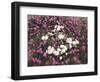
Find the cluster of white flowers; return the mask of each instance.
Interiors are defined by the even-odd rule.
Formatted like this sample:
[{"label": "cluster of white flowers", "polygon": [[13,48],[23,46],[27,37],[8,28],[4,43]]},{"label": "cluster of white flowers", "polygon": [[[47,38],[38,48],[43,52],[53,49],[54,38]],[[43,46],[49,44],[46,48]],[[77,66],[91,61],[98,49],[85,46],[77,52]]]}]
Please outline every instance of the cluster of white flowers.
[{"label": "cluster of white flowers", "polygon": [[48,35],[45,35],[40,38],[43,40],[47,40],[48,39]]},{"label": "cluster of white flowers", "polygon": [[53,55],[57,56],[61,54],[66,53],[67,56],[66,50],[67,51],[68,48],[64,45],[60,45],[57,49],[58,50],[53,49],[55,48],[51,46],[48,46],[48,51],[47,49],[48,54],[55,54]]},{"label": "cluster of white flowers", "polygon": [[52,54],[59,55],[59,51],[58,53],[54,48],[55,47],[49,46],[48,47],[48,51],[47,49],[48,54]]},{"label": "cluster of white flowers", "polygon": [[[59,45],[61,46],[58,46],[57,50],[53,47],[52,46],[48,46],[48,51],[47,49],[48,54],[55,54],[53,55],[58,56],[65,53],[65,55],[69,55],[68,54],[66,51],[68,50],[68,47],[64,45]],[[69,48],[72,48],[72,46],[77,46],[75,45],[79,44],[79,41],[75,39],[73,42],[72,38],[67,38],[66,42],[69,43]],[[61,56],[60,57],[61,59]]]},{"label": "cluster of white flowers", "polygon": [[72,37],[67,38],[63,32],[61,32],[59,31],[65,27],[60,25],[55,25],[53,31],[52,29],[50,33],[49,31],[46,35],[44,35],[40,38],[43,40],[48,40],[48,38],[53,36],[55,34],[58,39],[60,40],[64,39],[66,42],[66,44],[68,43],[68,46],[66,45],[63,45],[62,44],[56,47],[58,48],[56,50],[54,47],[50,46],[49,45],[46,51],[48,54],[54,54],[55,56],[59,56],[59,57],[61,61],[62,57],[61,55],[63,54],[67,55],[69,54],[65,51],[67,51],[69,47],[70,50],[74,45],[75,48],[78,43],[79,45],[79,41],[75,39],[74,38],[74,41]]},{"label": "cluster of white flowers", "polygon": [[62,56],[58,57],[60,58],[61,61],[63,57]]},{"label": "cluster of white flowers", "polygon": [[66,52],[68,48],[64,45],[60,45],[61,53],[62,54]]},{"label": "cluster of white flowers", "polygon": [[64,39],[65,36],[63,34],[59,34],[58,37],[60,39]]},{"label": "cluster of white flowers", "polygon": [[69,43],[69,48],[72,48],[72,46],[77,46],[75,45],[79,44],[79,41],[75,39],[74,42],[72,38],[67,38],[66,42]]},{"label": "cluster of white flowers", "polygon": [[[41,39],[43,40],[47,40],[49,38],[49,34],[51,36],[55,35],[52,33],[53,32],[59,31],[64,28],[64,26],[56,25],[55,25],[53,30],[52,31],[52,32],[48,32],[47,34],[42,36]],[[64,35],[63,34],[59,34],[58,37],[60,39],[64,39]]]},{"label": "cluster of white flowers", "polygon": [[54,34],[50,32],[48,32],[48,35],[53,36]]},{"label": "cluster of white flowers", "polygon": [[48,51],[47,49],[48,54],[52,54],[55,50],[54,47],[50,46],[48,46]]},{"label": "cluster of white flowers", "polygon": [[60,25],[55,25],[55,29],[58,31],[59,31],[65,27]]}]

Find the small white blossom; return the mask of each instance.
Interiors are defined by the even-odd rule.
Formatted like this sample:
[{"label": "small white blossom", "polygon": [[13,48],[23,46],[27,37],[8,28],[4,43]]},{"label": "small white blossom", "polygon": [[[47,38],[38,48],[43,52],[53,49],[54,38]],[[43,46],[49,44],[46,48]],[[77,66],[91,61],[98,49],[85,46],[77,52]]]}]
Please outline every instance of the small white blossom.
[{"label": "small white blossom", "polygon": [[58,57],[61,59],[59,60],[62,60],[62,56]]},{"label": "small white blossom", "polygon": [[72,42],[73,44],[72,38],[67,38],[66,42],[69,43],[69,49],[73,48],[72,47]]},{"label": "small white blossom", "polygon": [[67,50],[67,46],[63,45],[60,45],[60,48]]},{"label": "small white blossom", "polygon": [[59,25],[55,25],[54,28],[56,29],[58,26]]},{"label": "small white blossom", "polygon": [[60,45],[61,50],[61,54],[65,53],[67,50],[68,49],[67,46],[63,45]]},{"label": "small white blossom", "polygon": [[61,26],[59,27],[63,29],[64,27],[65,26]]},{"label": "small white blossom", "polygon": [[52,50],[47,50],[48,55],[49,54],[52,54]]},{"label": "small white blossom", "polygon": [[65,53],[66,51],[67,50],[63,49],[61,50],[61,54]]},{"label": "small white blossom", "polygon": [[67,38],[66,42],[71,43],[72,43],[72,38]]},{"label": "small white blossom", "polygon": [[61,51],[61,49],[59,48],[57,48],[57,51]]},{"label": "small white blossom", "polygon": [[65,50],[67,50],[67,47],[64,47]]},{"label": "small white blossom", "polygon": [[65,27],[63,26],[57,25],[56,24],[54,28],[58,31],[59,31]]},{"label": "small white blossom", "polygon": [[64,48],[66,46],[64,45],[60,45],[60,48]]},{"label": "small white blossom", "polygon": [[75,45],[77,44],[76,41],[73,41],[72,44]]},{"label": "small white blossom", "polygon": [[73,48],[72,47],[72,44],[70,42],[69,44],[69,49]]},{"label": "small white blossom", "polygon": [[71,43],[75,46],[76,46],[76,45],[80,43],[78,42],[80,41],[76,40]]},{"label": "small white blossom", "polygon": [[53,34],[54,33],[48,32],[48,35],[52,36]]},{"label": "small white blossom", "polygon": [[78,43],[79,45],[79,41],[77,40],[75,40],[77,45]]},{"label": "small white blossom", "polygon": [[64,39],[64,35],[63,34],[59,34],[58,37],[60,39]]},{"label": "small white blossom", "polygon": [[48,39],[48,35],[45,35],[45,39],[47,40]]},{"label": "small white blossom", "polygon": [[46,36],[42,36],[41,39],[43,40],[47,40],[48,39],[48,35],[44,35]]},{"label": "small white blossom", "polygon": [[51,49],[53,52],[55,50],[53,46]]},{"label": "small white blossom", "polygon": [[66,57],[68,54],[69,53],[65,53]]},{"label": "small white blossom", "polygon": [[48,46],[48,51],[47,49],[48,54],[52,54],[54,51],[55,50],[54,47]]},{"label": "small white blossom", "polygon": [[48,50],[52,48],[51,46],[48,46]]},{"label": "small white blossom", "polygon": [[59,51],[55,51],[57,50],[53,51],[53,54],[57,56],[59,55]]},{"label": "small white blossom", "polygon": [[43,36],[40,38],[43,40],[46,38]]},{"label": "small white blossom", "polygon": [[66,42],[69,43],[69,49],[73,47],[71,46],[75,46],[80,43],[79,42],[79,41],[75,39],[73,42],[72,38],[67,38]]},{"label": "small white blossom", "polygon": [[60,26],[58,26],[57,29],[57,31],[60,31]]}]

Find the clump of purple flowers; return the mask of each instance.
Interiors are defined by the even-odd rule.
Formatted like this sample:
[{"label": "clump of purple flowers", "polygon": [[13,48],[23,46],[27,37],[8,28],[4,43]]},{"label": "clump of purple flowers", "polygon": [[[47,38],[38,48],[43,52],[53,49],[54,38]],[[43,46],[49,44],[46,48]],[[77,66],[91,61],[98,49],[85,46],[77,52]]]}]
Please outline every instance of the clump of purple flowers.
[{"label": "clump of purple flowers", "polygon": [[87,55],[88,57],[87,50],[87,17],[76,17],[58,16],[52,16],[28,15],[28,66],[37,66],[54,65],[71,65],[78,64],[87,64]]}]

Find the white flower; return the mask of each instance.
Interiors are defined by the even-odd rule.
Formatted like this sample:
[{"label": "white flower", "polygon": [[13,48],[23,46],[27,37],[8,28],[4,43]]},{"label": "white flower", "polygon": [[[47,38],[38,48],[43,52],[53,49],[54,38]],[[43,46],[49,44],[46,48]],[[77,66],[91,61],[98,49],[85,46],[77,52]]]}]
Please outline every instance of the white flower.
[{"label": "white flower", "polygon": [[60,26],[58,26],[57,29],[57,31],[60,31]]},{"label": "white flower", "polygon": [[55,51],[54,47],[51,48],[52,52]]},{"label": "white flower", "polygon": [[67,46],[63,45],[60,45],[61,50],[61,54],[65,53],[67,50],[68,49]]},{"label": "white flower", "polygon": [[72,38],[67,38],[66,42],[69,43],[69,49],[73,47],[71,46],[75,46],[75,48],[78,43],[79,45],[79,41],[75,39],[73,42]]},{"label": "white flower", "polygon": [[48,39],[48,35],[45,35],[45,39],[47,40]]},{"label": "white flower", "polygon": [[45,40],[45,37],[43,35],[41,39],[44,40]]},{"label": "white flower", "polygon": [[78,43],[79,45],[79,41],[77,40],[75,40],[77,45]]},{"label": "white flower", "polygon": [[59,51],[55,51],[57,50],[53,51],[53,54],[57,56],[59,55]]},{"label": "white flower", "polygon": [[72,38],[67,38],[66,42],[69,43],[69,49],[72,48],[72,42],[73,44]]},{"label": "white flower", "polygon": [[75,46],[77,46],[75,45],[80,43],[78,42],[80,41],[76,40],[71,43]]},{"label": "white flower", "polygon": [[65,53],[66,51],[67,50],[63,49],[61,50],[61,54]]},{"label": "white flower", "polygon": [[53,34],[54,33],[48,32],[48,35],[52,36]]},{"label": "white flower", "polygon": [[77,44],[76,41],[73,41],[72,44],[75,45]]},{"label": "white flower", "polygon": [[66,46],[64,45],[60,45],[60,48],[64,48]]},{"label": "white flower", "polygon": [[58,26],[59,25],[55,25],[54,28],[56,29]]},{"label": "white flower", "polygon": [[47,40],[48,39],[48,35],[44,35],[46,36],[42,36],[41,39],[43,40]]},{"label": "white flower", "polygon": [[67,50],[67,47],[65,45],[64,49]]},{"label": "white flower", "polygon": [[67,50],[67,46],[63,45],[60,45],[60,48]]},{"label": "white flower", "polygon": [[52,48],[51,46],[48,46],[48,50]]},{"label": "white flower", "polygon": [[59,60],[62,60],[62,56],[58,57],[61,59]]},{"label": "white flower", "polygon": [[63,34],[59,34],[58,37],[60,39],[64,39],[64,35]]},{"label": "white flower", "polygon": [[49,54],[52,54],[52,50],[47,50],[48,55]]},{"label": "white flower", "polygon": [[58,49],[56,50],[60,52],[62,50],[60,48],[56,48]]},{"label": "white flower", "polygon": [[48,54],[52,54],[55,50],[54,47],[48,46],[48,51],[47,49]]},{"label": "white flower", "polygon": [[65,26],[61,26],[59,27],[63,29],[64,27]]},{"label": "white flower", "polygon": [[72,47],[72,44],[70,42],[69,44],[69,49],[73,48]]},{"label": "white flower", "polygon": [[55,30],[60,31],[60,26],[59,25],[55,25],[54,29],[55,27]]},{"label": "white flower", "polygon": [[41,39],[44,40],[44,36],[42,36]]},{"label": "white flower", "polygon": [[54,28],[58,31],[61,31],[59,30],[64,28],[64,26],[57,25],[56,24]]},{"label": "white flower", "polygon": [[52,32],[55,32],[56,30],[57,29],[53,29]]},{"label": "white flower", "polygon": [[68,54],[69,53],[65,53],[66,57]]},{"label": "white flower", "polygon": [[71,43],[72,43],[72,38],[67,38],[66,42]]}]

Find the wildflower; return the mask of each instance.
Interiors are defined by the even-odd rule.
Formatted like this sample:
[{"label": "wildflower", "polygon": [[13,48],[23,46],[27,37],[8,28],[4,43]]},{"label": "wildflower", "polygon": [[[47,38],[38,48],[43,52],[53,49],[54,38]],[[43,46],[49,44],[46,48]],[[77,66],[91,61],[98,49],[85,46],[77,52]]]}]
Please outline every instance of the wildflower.
[{"label": "wildflower", "polygon": [[56,29],[58,25],[55,25],[54,28]]},{"label": "wildflower", "polygon": [[63,29],[64,27],[65,26],[61,26],[59,27]]},{"label": "wildflower", "polygon": [[52,32],[55,32],[56,30],[57,29],[53,29]]},{"label": "wildflower", "polygon": [[56,24],[54,28],[58,31],[59,31],[65,27],[63,26],[57,25]]},{"label": "wildflower", "polygon": [[71,43],[72,43],[72,38],[67,38],[66,42]]},{"label": "wildflower", "polygon": [[51,49],[53,47],[49,46],[48,45],[48,49]]},{"label": "wildflower", "polygon": [[72,47],[72,38],[67,38],[66,42],[69,43],[69,49],[73,48]]},{"label": "wildflower", "polygon": [[60,48],[67,50],[67,46],[63,45],[60,45]]},{"label": "wildflower", "polygon": [[58,57],[61,59],[59,60],[62,60],[62,56]]},{"label": "wildflower", "polygon": [[57,30],[58,31],[60,31],[60,27],[58,25]]},{"label": "wildflower", "polygon": [[65,53],[66,51],[67,50],[63,49],[61,50],[61,54]]},{"label": "wildflower", "polygon": [[57,48],[57,51],[61,51],[61,49],[59,48]]},{"label": "wildflower", "polygon": [[66,42],[69,43],[69,48],[72,48],[72,44],[74,46],[76,46],[76,44],[79,44],[79,41],[75,39],[76,40],[72,41],[72,38],[67,38]]},{"label": "wildflower", "polygon": [[65,53],[66,57],[68,54],[69,53]]},{"label": "wildflower", "polygon": [[60,45],[60,48],[64,48],[66,46],[64,45]]},{"label": "wildflower", "polygon": [[75,46],[77,46],[75,45],[80,43],[78,42],[80,41],[76,40],[71,43]]},{"label": "wildflower", "polygon": [[72,44],[70,42],[69,44],[69,49],[73,48],[72,47]]},{"label": "wildflower", "polygon": [[41,39],[43,40],[47,40],[48,39],[48,35],[45,35],[44,37],[43,35]]},{"label": "wildflower", "polygon": [[48,46],[48,51],[47,49],[48,54],[52,54],[54,51],[55,50],[54,47]]},{"label": "wildflower", "polygon": [[48,32],[48,35],[52,36],[53,34],[54,33]]},{"label": "wildflower", "polygon": [[75,40],[77,45],[78,43],[79,45],[79,41],[77,40]]},{"label": "wildflower", "polygon": [[76,42],[76,41],[73,41],[72,43],[75,47],[77,43]]},{"label": "wildflower", "polygon": [[52,54],[52,50],[47,50],[48,54]]},{"label": "wildflower", "polygon": [[55,51],[57,50],[53,51],[53,54],[57,56],[59,55],[59,51]]},{"label": "wildflower", "polygon": [[59,34],[58,37],[60,39],[64,39],[64,35],[63,34]]}]

